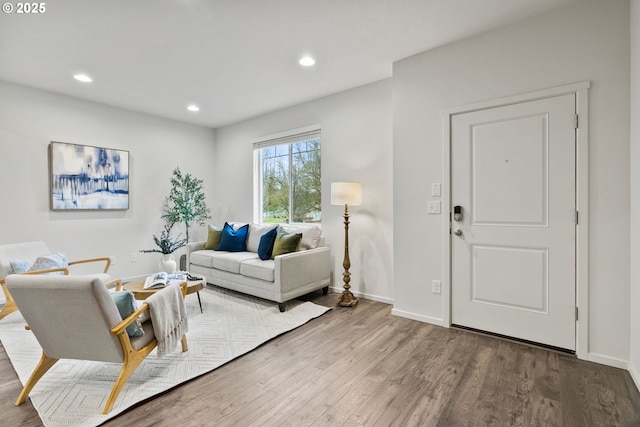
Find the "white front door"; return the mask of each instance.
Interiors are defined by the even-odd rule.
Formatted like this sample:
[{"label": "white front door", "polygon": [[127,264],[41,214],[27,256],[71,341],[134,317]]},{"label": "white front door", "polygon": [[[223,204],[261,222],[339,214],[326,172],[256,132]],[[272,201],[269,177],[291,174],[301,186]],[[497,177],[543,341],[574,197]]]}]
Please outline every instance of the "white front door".
[{"label": "white front door", "polygon": [[464,326],[575,351],[575,235],[576,231],[575,176],[575,94],[570,94],[487,109],[451,116],[451,206],[460,206],[461,217],[458,221],[452,208],[451,260],[452,324]]}]

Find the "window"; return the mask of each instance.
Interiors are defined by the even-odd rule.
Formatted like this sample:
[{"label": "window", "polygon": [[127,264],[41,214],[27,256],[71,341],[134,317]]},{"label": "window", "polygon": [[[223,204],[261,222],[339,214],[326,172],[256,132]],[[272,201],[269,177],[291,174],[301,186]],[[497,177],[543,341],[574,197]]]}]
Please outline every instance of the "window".
[{"label": "window", "polygon": [[255,195],[255,215],[257,222],[270,223],[282,223],[321,222],[321,169],[320,130],[316,127],[310,130],[297,131],[286,135],[266,138],[254,143],[255,175],[254,191]]}]

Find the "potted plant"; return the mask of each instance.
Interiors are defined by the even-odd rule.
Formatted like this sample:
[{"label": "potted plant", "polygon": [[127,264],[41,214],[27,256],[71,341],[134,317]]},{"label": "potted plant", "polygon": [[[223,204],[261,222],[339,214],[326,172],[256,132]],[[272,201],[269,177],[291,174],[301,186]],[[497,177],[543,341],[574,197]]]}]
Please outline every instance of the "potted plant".
[{"label": "potted plant", "polygon": [[164,229],[161,233],[160,238],[153,234],[153,239],[158,248],[156,249],[151,249],[141,250],[142,253],[159,253],[163,254],[163,257],[159,264],[159,270],[169,273],[174,273],[176,270],[176,262],[172,254],[178,249],[186,245],[187,239],[181,239],[181,233],[175,238],[170,235],[174,224],[166,220],[164,227]]},{"label": "potted plant", "polygon": [[171,180],[171,189],[169,195],[164,202],[162,219],[172,224],[181,223],[185,224],[186,242],[189,242],[189,231],[190,223],[195,221],[200,225],[204,225],[206,219],[211,218],[210,213],[210,209],[206,206],[202,180],[194,177],[190,174],[182,174],[179,168],[175,168]]}]

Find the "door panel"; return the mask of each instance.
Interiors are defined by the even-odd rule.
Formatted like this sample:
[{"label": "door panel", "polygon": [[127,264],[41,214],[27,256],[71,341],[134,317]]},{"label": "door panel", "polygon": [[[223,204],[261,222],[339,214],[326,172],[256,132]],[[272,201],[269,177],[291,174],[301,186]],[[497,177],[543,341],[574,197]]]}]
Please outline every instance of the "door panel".
[{"label": "door panel", "polygon": [[[548,306],[548,250],[544,249],[508,247],[497,247],[474,245],[472,249],[471,302],[497,305],[518,310],[525,310],[546,313]],[[500,271],[499,276],[494,273]]]},{"label": "door panel", "polygon": [[451,204],[463,206],[463,217],[459,222],[452,218],[452,229],[460,231],[451,235],[452,323],[563,348],[575,351],[575,131],[574,127],[575,95],[564,95],[555,97],[455,115],[451,118]]},{"label": "door panel", "polygon": [[480,123],[472,127],[471,164],[472,174],[471,209],[474,224],[515,225],[545,225],[547,218],[547,194],[548,146],[546,123],[546,115],[538,115],[530,117],[513,117],[490,123]]}]

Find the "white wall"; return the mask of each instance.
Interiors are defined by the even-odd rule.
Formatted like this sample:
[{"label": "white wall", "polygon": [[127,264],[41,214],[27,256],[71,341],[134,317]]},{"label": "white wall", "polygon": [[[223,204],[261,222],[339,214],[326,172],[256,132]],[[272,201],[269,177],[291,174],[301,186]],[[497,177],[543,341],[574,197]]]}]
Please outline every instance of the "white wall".
[{"label": "white wall", "polygon": [[[116,256],[116,262],[109,271],[113,277],[130,277],[156,271],[160,254],[138,254],[139,249],[155,248],[151,235],[162,232],[161,205],[169,190],[169,178],[175,166],[204,180],[208,204],[212,205],[213,184],[211,167],[214,157],[214,134],[212,130],[131,112],[35,89],[0,82],[0,178],[3,202],[0,211],[0,244],[4,244],[43,239],[52,251],[63,251],[72,259],[102,256]],[[50,211],[49,206],[48,147],[49,141],[56,141],[101,146],[130,151],[130,209],[119,211]],[[193,237],[206,238],[204,227],[195,227]],[[137,254],[137,262],[129,262],[131,252]]]},{"label": "white wall", "polygon": [[253,160],[252,141],[257,138],[320,123],[322,130],[322,228],[327,242],[332,248],[334,285],[342,287],[342,265],[344,242],[343,207],[330,205],[330,183],[334,181],[357,181],[363,184],[363,204],[350,208],[351,217],[350,232],[351,283],[354,294],[365,294],[369,298],[390,303],[393,297],[392,280],[393,262],[392,229],[393,212],[392,207],[391,80],[385,80],[278,111],[216,130],[216,159],[214,168],[217,184],[214,223],[223,224],[225,220],[252,221],[253,203]]},{"label": "white wall", "polygon": [[627,0],[603,1],[592,0],[578,3],[526,21],[396,62],[393,69],[394,125],[393,169],[394,191],[394,309],[409,316],[435,322],[443,322],[443,297],[431,293],[431,279],[445,279],[443,244],[442,216],[426,215],[426,200],[430,198],[430,183],[443,181],[443,126],[442,111],[449,108],[587,80],[592,82],[590,93],[590,257],[589,278],[590,282],[589,359],[625,367],[629,355],[629,212],[629,4]]},{"label": "white wall", "polygon": [[630,114],[631,120],[630,153],[630,168],[631,176],[630,185],[631,201],[630,234],[630,257],[631,261],[630,284],[630,347],[629,370],[638,388],[640,388],[640,261],[640,210],[640,67],[640,0],[631,0],[630,26],[631,30],[631,87]]}]

